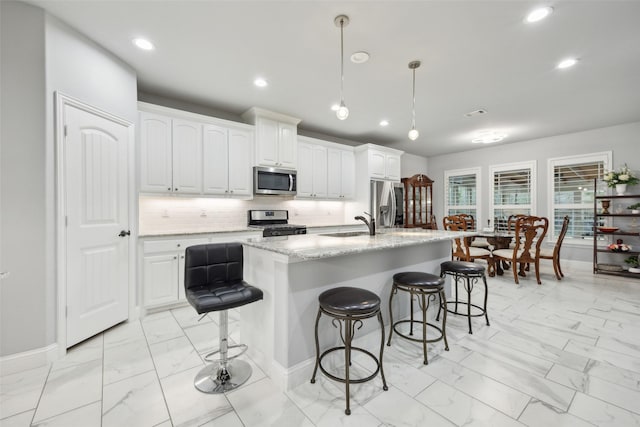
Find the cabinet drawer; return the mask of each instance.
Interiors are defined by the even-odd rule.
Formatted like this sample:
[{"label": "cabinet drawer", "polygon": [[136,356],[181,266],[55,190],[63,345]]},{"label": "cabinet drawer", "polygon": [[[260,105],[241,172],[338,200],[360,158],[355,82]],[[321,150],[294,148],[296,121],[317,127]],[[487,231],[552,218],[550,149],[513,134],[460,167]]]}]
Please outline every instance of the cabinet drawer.
[{"label": "cabinet drawer", "polygon": [[194,239],[177,239],[153,241],[148,241],[144,242],[143,249],[144,254],[160,253],[174,251],[183,251],[186,247],[201,244],[209,243],[209,238],[198,238]]}]

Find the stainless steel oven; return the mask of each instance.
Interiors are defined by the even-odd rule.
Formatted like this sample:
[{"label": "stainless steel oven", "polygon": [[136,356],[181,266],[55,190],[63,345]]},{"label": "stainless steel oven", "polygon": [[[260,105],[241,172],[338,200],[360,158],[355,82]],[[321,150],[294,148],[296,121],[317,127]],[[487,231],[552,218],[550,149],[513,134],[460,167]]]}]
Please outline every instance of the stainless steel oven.
[{"label": "stainless steel oven", "polygon": [[254,194],[259,195],[296,195],[297,181],[296,171],[292,170],[264,167],[254,167]]}]

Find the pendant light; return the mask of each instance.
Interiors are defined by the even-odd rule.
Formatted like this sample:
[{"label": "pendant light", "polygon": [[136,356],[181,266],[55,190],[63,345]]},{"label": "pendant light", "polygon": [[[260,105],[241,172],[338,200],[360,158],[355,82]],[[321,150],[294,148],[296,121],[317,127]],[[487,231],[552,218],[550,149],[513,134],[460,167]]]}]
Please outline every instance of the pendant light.
[{"label": "pendant light", "polygon": [[344,82],[344,60],[343,37],[343,28],[349,24],[349,18],[345,15],[339,15],[333,20],[336,26],[340,27],[340,38],[341,60],[341,71],[340,94],[340,103],[339,107],[336,111],[336,115],[339,120],[344,120],[349,116],[349,111],[344,102],[343,90]]},{"label": "pendant light", "polygon": [[415,70],[421,66],[421,62],[417,60],[411,61],[408,65],[409,69],[413,70],[413,78],[412,101],[412,124],[411,129],[408,133],[408,138],[414,142],[419,136],[419,132],[415,127]]}]

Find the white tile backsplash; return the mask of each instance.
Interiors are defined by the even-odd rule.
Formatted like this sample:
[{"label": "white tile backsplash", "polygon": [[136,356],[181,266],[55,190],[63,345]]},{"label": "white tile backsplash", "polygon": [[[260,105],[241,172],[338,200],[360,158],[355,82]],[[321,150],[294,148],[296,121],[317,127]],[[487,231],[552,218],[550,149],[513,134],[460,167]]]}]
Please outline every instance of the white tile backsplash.
[{"label": "white tile backsplash", "polygon": [[247,226],[247,211],[251,209],[284,209],[289,211],[289,223],[311,226],[336,225],[347,223],[356,223],[353,219],[345,221],[345,202],[335,201],[293,200],[281,197],[257,197],[252,200],[221,199],[217,198],[159,197],[139,197],[139,231],[141,235],[175,233],[186,233],[240,229]]}]

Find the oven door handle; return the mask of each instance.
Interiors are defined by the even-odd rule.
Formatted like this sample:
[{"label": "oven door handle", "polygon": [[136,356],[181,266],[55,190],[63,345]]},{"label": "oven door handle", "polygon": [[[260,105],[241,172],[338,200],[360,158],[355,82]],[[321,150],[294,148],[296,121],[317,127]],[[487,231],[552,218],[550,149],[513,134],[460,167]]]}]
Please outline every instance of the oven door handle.
[{"label": "oven door handle", "polygon": [[289,174],[289,187],[288,191],[292,191],[293,189],[293,174]]}]

